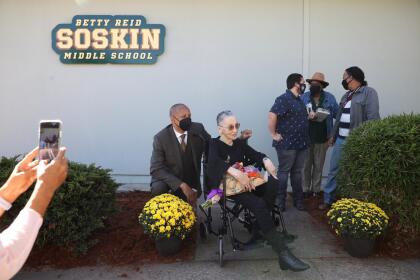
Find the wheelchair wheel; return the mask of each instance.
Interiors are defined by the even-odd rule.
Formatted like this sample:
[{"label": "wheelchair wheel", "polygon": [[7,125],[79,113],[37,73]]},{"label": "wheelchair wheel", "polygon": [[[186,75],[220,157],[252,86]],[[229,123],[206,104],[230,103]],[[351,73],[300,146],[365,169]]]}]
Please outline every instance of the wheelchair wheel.
[{"label": "wheelchair wheel", "polygon": [[207,240],[208,234],[208,229],[206,224],[202,222],[199,225],[199,232],[201,240],[203,241]]},{"label": "wheelchair wheel", "polygon": [[223,248],[223,235],[219,235],[219,263],[220,267],[223,267],[223,257],[224,253]]}]

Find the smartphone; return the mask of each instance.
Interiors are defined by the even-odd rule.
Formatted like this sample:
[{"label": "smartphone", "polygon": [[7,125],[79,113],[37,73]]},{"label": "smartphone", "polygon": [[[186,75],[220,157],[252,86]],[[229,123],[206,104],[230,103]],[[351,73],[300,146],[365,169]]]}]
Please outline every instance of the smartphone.
[{"label": "smartphone", "polygon": [[60,120],[41,120],[39,126],[39,160],[50,160],[54,159],[57,155],[59,151],[61,139],[61,135],[62,123]]}]

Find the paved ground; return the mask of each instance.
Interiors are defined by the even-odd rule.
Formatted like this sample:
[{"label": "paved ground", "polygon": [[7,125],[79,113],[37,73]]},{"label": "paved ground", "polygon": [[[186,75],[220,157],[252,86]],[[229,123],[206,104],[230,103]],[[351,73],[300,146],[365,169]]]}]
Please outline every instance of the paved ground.
[{"label": "paved ground", "polygon": [[[290,279],[331,280],[335,279],[356,280],[366,279],[391,280],[420,280],[420,259],[416,259],[400,261],[385,258],[373,257],[366,259],[359,259],[351,257],[341,248],[335,237],[331,235],[325,227],[318,224],[305,212],[299,212],[289,206],[284,216],[290,232],[298,235],[298,239],[290,246],[295,254],[311,265],[311,270],[299,273],[280,270],[275,255],[269,247],[263,247],[247,251],[232,252],[228,240],[224,240],[226,245],[225,266],[221,268],[217,263],[217,240],[214,236],[203,242],[199,241],[194,260],[188,263],[182,262],[170,264],[148,265],[139,268],[131,267],[116,268],[108,267],[88,267],[66,270],[45,269],[41,271],[22,271],[14,279],[22,280],[37,279],[119,279],[123,278],[138,279],[237,279],[245,280],[250,279]],[[246,236],[246,231],[236,224],[235,229],[239,236]]]}]

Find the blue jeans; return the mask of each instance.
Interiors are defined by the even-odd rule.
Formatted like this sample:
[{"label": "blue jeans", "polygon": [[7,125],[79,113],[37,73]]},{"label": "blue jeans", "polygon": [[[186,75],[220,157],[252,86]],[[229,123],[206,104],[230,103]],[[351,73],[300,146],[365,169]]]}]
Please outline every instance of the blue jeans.
[{"label": "blue jeans", "polygon": [[335,143],[331,157],[330,162],[330,168],[326,185],[324,187],[324,203],[329,205],[333,203],[335,199],[337,184],[336,178],[338,173],[339,166],[339,162],[341,157],[342,150],[346,140],[338,137]]},{"label": "blue jeans", "polygon": [[289,174],[290,173],[291,184],[293,193],[293,199],[295,204],[303,202],[302,179],[304,165],[305,161],[308,151],[307,149],[301,150],[285,150],[277,148],[276,149],[279,162],[277,176],[278,174],[279,185],[278,196],[280,205],[284,206],[285,204],[287,193],[287,185]]}]

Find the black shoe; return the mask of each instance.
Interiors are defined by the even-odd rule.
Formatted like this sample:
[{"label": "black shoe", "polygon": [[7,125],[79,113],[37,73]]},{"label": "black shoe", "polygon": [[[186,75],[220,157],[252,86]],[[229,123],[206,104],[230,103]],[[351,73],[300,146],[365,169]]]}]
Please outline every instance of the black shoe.
[{"label": "black shoe", "polygon": [[279,258],[279,265],[282,270],[286,270],[289,269],[296,272],[306,270],[310,266],[301,261],[296,257],[292,254],[285,244],[284,236],[279,232],[273,229],[263,235],[267,241],[272,247],[272,248],[277,254]]},{"label": "black shoe", "polygon": [[315,194],[311,191],[306,191],[308,192],[303,192],[303,198],[306,199],[311,197]]},{"label": "black shoe", "polygon": [[303,203],[304,202],[295,202],[294,205],[297,210],[302,211],[306,211],[306,209]]},{"label": "black shoe", "polygon": [[297,272],[306,270],[310,268],[311,267],[307,264],[303,262],[291,253],[289,249],[286,249],[279,252],[279,265],[282,270],[286,270],[290,269],[292,271]]}]

